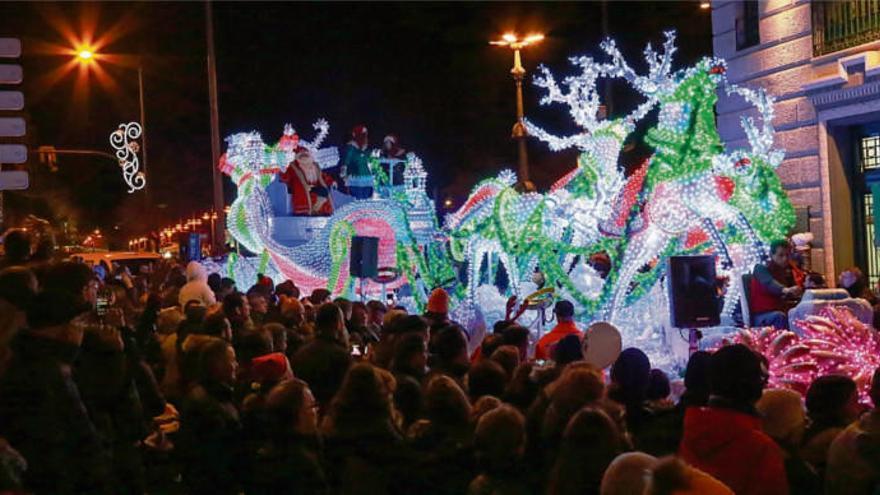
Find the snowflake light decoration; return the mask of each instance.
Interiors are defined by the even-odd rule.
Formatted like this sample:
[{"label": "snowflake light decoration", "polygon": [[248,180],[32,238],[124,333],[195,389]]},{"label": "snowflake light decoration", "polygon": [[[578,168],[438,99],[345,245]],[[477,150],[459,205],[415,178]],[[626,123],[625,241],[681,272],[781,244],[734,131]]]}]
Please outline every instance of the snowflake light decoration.
[{"label": "snowflake light decoration", "polygon": [[128,192],[131,193],[144,188],[146,184],[146,180],[144,172],[140,170],[138,154],[140,150],[140,146],[137,140],[142,136],[142,127],[138,122],[121,123],[117,129],[110,134],[110,143],[114,150],[122,172],[124,181],[129,188]]}]

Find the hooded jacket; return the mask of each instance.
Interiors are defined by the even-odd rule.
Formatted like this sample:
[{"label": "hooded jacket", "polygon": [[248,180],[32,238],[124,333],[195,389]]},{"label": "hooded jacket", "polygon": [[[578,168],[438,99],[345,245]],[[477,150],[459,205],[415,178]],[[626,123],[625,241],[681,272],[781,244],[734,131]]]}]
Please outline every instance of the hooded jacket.
[{"label": "hooded jacket", "polygon": [[684,461],[722,481],[738,495],[783,495],[789,493],[782,452],[772,439],[761,431],[761,421],[759,417],[730,409],[715,407],[686,409],[684,424],[684,432],[678,453]]},{"label": "hooded jacket", "polygon": [[184,307],[190,300],[195,300],[199,301],[205,306],[211,306],[217,303],[214,293],[208,285],[207,280],[208,275],[204,267],[199,263],[195,261],[191,261],[186,268],[187,283],[180,289],[178,298],[179,306]]}]

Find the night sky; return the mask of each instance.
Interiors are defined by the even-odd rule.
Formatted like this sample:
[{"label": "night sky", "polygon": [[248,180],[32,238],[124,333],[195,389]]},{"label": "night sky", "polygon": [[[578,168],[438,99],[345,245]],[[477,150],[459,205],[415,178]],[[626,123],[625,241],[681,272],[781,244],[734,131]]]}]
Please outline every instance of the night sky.
[{"label": "night sky", "polygon": [[[344,144],[353,125],[363,123],[370,129],[371,146],[379,146],[385,133],[398,134],[404,147],[421,155],[429,172],[429,186],[442,197],[462,199],[476,182],[504,168],[516,168],[515,146],[509,136],[515,113],[510,50],[487,45],[505,31],[545,32],[547,40],[524,51],[526,116],[557,131],[574,131],[565,107],[538,107],[539,92],[530,81],[539,62],[549,66],[560,78],[572,72],[566,58],[583,54],[600,55],[598,45],[603,37],[601,3],[214,3],[221,136],[257,129],[273,144],[288,121],[307,139],[312,139],[311,122],[323,116],[331,123],[330,144]],[[145,219],[175,220],[211,207],[211,155],[205,54],[205,8],[202,2],[185,3],[0,3],[0,36],[22,37],[28,144],[111,151],[107,138],[120,122],[138,120],[137,67],[139,56],[144,68],[149,177],[152,196],[151,217],[145,216],[142,193],[127,195],[118,167],[110,160],[59,156],[57,172],[49,172],[34,154],[29,163],[33,188],[25,193],[7,194],[7,205],[18,215],[30,211],[49,217],[73,219],[84,228],[120,226],[120,237],[143,232]],[[711,16],[695,2],[609,2],[607,6],[608,30],[636,70],[643,70],[641,51],[647,42],[660,43],[664,29],[678,31],[677,67],[711,54]],[[529,154],[533,179],[541,190],[574,166],[575,153],[551,153],[541,142],[530,141]],[[104,44],[96,68],[84,73],[69,63],[76,40],[89,37]],[[627,111],[639,101],[624,87],[613,87],[613,114]],[[227,203],[235,194],[227,183]]]}]

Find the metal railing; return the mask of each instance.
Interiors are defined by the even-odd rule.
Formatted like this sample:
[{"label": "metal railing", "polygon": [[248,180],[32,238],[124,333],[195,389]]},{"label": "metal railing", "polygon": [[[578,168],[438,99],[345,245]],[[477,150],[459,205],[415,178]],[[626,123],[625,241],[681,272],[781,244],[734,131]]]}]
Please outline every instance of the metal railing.
[{"label": "metal railing", "polygon": [[880,0],[839,0],[835,1],[812,1],[813,39],[813,56],[823,55],[880,39]]}]

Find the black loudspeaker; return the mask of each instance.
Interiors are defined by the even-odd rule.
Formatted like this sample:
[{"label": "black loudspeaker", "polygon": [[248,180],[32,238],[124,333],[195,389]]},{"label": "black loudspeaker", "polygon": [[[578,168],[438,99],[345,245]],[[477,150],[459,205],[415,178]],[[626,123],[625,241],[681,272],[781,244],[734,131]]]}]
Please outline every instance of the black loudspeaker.
[{"label": "black loudspeaker", "polygon": [[700,256],[674,256],[669,258],[668,271],[668,293],[670,304],[670,314],[671,326],[679,328],[698,328],[720,325],[720,310],[716,286],[715,257],[710,255]]},{"label": "black loudspeaker", "polygon": [[350,275],[359,278],[369,278],[377,276],[378,262],[378,247],[379,239],[376,237],[368,237],[356,236],[352,238],[350,254]]}]

